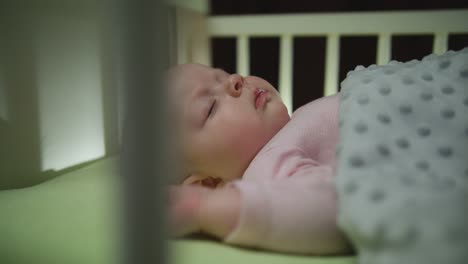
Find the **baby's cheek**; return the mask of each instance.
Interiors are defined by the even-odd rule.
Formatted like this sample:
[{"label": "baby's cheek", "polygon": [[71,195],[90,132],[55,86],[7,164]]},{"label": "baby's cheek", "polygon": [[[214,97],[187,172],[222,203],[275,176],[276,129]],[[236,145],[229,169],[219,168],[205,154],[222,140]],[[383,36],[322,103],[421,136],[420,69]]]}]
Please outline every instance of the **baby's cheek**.
[{"label": "baby's cheek", "polygon": [[255,124],[246,124],[235,129],[238,131],[233,131],[234,135],[232,136],[231,147],[239,156],[244,157],[249,157],[256,154],[260,148],[261,149],[268,141],[267,136],[262,130],[261,127]]}]

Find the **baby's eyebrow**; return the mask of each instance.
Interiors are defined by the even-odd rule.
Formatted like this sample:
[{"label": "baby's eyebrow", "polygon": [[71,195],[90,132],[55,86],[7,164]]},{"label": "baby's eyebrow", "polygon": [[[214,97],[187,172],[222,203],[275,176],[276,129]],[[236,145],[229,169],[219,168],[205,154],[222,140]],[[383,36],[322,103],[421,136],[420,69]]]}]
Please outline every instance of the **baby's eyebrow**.
[{"label": "baby's eyebrow", "polygon": [[195,87],[192,91],[191,95],[191,99],[192,101],[198,98],[202,97],[206,95],[210,92],[208,88],[204,86],[200,87]]},{"label": "baby's eyebrow", "polygon": [[214,68],[214,72],[217,79],[218,79],[218,76],[223,75],[223,76],[229,74],[222,69],[220,68]]}]

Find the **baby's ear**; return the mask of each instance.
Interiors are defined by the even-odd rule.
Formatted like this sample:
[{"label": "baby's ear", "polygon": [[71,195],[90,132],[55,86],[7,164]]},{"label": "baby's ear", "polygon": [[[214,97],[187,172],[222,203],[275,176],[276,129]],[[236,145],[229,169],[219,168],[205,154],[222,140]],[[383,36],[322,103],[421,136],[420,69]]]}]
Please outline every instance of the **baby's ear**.
[{"label": "baby's ear", "polygon": [[191,174],[183,181],[182,185],[199,185],[210,188],[216,188],[219,183],[221,183],[221,179],[208,176],[205,176],[197,174]]}]

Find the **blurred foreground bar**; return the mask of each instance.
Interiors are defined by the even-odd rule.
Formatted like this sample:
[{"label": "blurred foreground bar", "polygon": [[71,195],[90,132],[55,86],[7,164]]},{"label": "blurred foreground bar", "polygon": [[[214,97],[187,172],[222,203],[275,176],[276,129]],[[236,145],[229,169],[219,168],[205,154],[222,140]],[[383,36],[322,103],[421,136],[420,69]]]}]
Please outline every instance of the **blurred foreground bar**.
[{"label": "blurred foreground bar", "polygon": [[167,263],[167,257],[165,220],[164,185],[169,173],[169,159],[167,153],[168,148],[166,110],[164,89],[160,84],[162,73],[168,65],[168,30],[167,9],[162,0],[109,0],[110,8],[113,12],[114,30],[116,38],[115,49],[119,64],[117,74],[123,93],[125,112],[122,145],[122,191],[123,210],[122,235],[123,241],[121,250],[122,263],[134,264],[155,263]]}]

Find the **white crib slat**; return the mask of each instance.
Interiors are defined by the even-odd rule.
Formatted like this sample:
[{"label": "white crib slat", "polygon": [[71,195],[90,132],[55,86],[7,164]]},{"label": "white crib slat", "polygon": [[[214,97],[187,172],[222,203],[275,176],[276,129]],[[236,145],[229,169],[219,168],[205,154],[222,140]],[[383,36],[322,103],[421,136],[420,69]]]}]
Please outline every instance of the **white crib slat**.
[{"label": "white crib slat", "polygon": [[382,33],[378,35],[377,56],[377,63],[378,65],[382,65],[386,64],[390,61],[391,55],[391,35],[388,33]]},{"label": "white crib slat", "polygon": [[436,34],[435,32],[433,47],[433,52],[436,54],[442,54],[447,51],[448,37],[448,33],[446,32],[437,32]]},{"label": "white crib slat", "polygon": [[192,39],[192,61],[195,62],[210,66],[211,64],[210,42],[208,36],[205,31],[204,33],[202,28],[198,28],[197,30],[197,34],[194,34],[193,38]]},{"label": "white crib slat", "polygon": [[325,72],[324,95],[326,96],[331,95],[337,93],[338,89],[338,82],[339,60],[339,34],[332,34],[327,36],[326,53]]},{"label": "white crib slat", "polygon": [[187,25],[190,17],[185,10],[180,8],[175,8],[175,19],[174,23],[176,28],[175,33],[175,39],[177,51],[176,59],[178,64],[182,64],[190,62],[189,53],[189,35],[190,35],[188,26]]},{"label": "white crib slat", "polygon": [[377,34],[381,32],[394,32],[400,34],[431,34],[434,32],[440,32],[463,33],[467,31],[468,27],[467,19],[468,15],[468,8],[455,10],[409,11],[356,12],[313,14],[246,15],[240,16],[225,15],[209,17],[207,26],[212,36],[231,36],[241,34],[245,34],[259,36],[275,36],[283,34],[292,34],[295,36],[312,36],[333,34],[346,35],[368,35]]},{"label": "white crib slat", "polygon": [[250,74],[249,63],[249,45],[248,41],[249,41],[248,35],[239,35],[237,39],[237,73],[243,76],[246,76]]},{"label": "white crib slat", "polygon": [[281,36],[280,43],[279,80],[279,92],[283,101],[286,106],[288,110],[289,114],[291,114],[293,109],[292,100],[293,91],[292,87],[292,83],[293,75],[292,77],[293,67],[292,63],[293,61],[293,42],[292,35],[286,34]]}]

